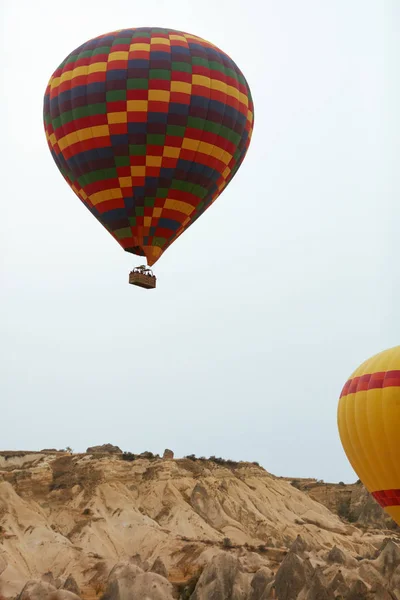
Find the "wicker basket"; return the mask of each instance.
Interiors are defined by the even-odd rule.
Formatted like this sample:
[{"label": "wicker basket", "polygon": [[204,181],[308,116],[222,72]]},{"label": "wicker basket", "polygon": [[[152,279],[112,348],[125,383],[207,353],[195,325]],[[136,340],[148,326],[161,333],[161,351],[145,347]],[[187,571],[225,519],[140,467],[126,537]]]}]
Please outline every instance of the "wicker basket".
[{"label": "wicker basket", "polygon": [[142,273],[134,271],[129,274],[129,283],[146,289],[152,289],[156,287],[156,277],[153,275],[144,274]]}]

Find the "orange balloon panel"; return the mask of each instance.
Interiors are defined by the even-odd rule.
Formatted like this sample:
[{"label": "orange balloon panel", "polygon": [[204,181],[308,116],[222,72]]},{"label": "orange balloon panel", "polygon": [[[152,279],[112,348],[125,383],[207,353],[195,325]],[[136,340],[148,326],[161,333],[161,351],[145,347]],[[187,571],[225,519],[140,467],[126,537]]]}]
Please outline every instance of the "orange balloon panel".
[{"label": "orange balloon panel", "polygon": [[340,437],[345,452],[353,468],[368,490],[382,507],[400,524],[400,345],[380,353],[365,361],[352,375],[343,388],[338,407],[338,424]]}]

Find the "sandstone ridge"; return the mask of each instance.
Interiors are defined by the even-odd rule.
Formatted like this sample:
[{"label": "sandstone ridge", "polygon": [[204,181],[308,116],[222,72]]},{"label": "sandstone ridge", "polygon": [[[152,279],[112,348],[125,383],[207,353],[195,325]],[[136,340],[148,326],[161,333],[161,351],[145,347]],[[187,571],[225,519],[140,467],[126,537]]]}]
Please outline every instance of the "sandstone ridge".
[{"label": "sandstone ridge", "polygon": [[[87,454],[73,454],[69,451],[44,450],[36,453],[0,453],[0,599],[39,600],[172,600],[269,600],[335,600],[400,600],[400,536],[390,523],[373,515],[373,521],[341,518],[309,489],[301,490],[305,480],[294,481],[272,475],[255,463],[190,458],[174,459],[172,451],[165,452],[163,458],[148,452],[137,456],[110,445],[109,449],[93,446]],[[358,484],[361,516],[369,498]],[[328,503],[332,502],[332,485]]]}]

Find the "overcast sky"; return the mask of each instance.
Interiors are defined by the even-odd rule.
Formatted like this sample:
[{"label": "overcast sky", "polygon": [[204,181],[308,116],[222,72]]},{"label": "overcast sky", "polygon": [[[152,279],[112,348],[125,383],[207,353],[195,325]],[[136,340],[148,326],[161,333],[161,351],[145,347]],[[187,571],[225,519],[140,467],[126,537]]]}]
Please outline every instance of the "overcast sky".
[{"label": "overcast sky", "polygon": [[[256,460],[275,475],[312,476],[330,481],[357,479],[342,450],[336,424],[337,403],[342,386],[359,363],[376,352],[399,343],[400,268],[399,209],[400,5],[397,0],[202,0],[136,1],[114,0],[24,1],[2,0],[2,142],[0,348],[0,449],[72,448],[81,452],[91,445],[110,442],[132,452],[174,450],[176,454],[216,455],[239,460]],[[126,254],[80,202],[57,171],[47,146],[42,123],[42,101],[48,79],[66,55],[89,38],[117,29],[140,26],[160,26],[183,30],[213,42],[233,58],[248,79],[255,105],[255,128],[249,152],[236,177],[213,206],[157,262],[158,289],[149,291],[127,285],[128,271],[143,259]]]}]

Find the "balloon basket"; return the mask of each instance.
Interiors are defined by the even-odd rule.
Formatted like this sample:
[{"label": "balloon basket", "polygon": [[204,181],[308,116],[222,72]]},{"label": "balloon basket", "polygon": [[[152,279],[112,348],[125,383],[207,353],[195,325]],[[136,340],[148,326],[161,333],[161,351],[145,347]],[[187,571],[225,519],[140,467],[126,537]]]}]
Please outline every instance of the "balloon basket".
[{"label": "balloon basket", "polygon": [[152,271],[148,268],[144,266],[140,266],[133,269],[129,274],[129,284],[135,285],[141,287],[145,289],[152,289],[156,288],[156,278]]}]

